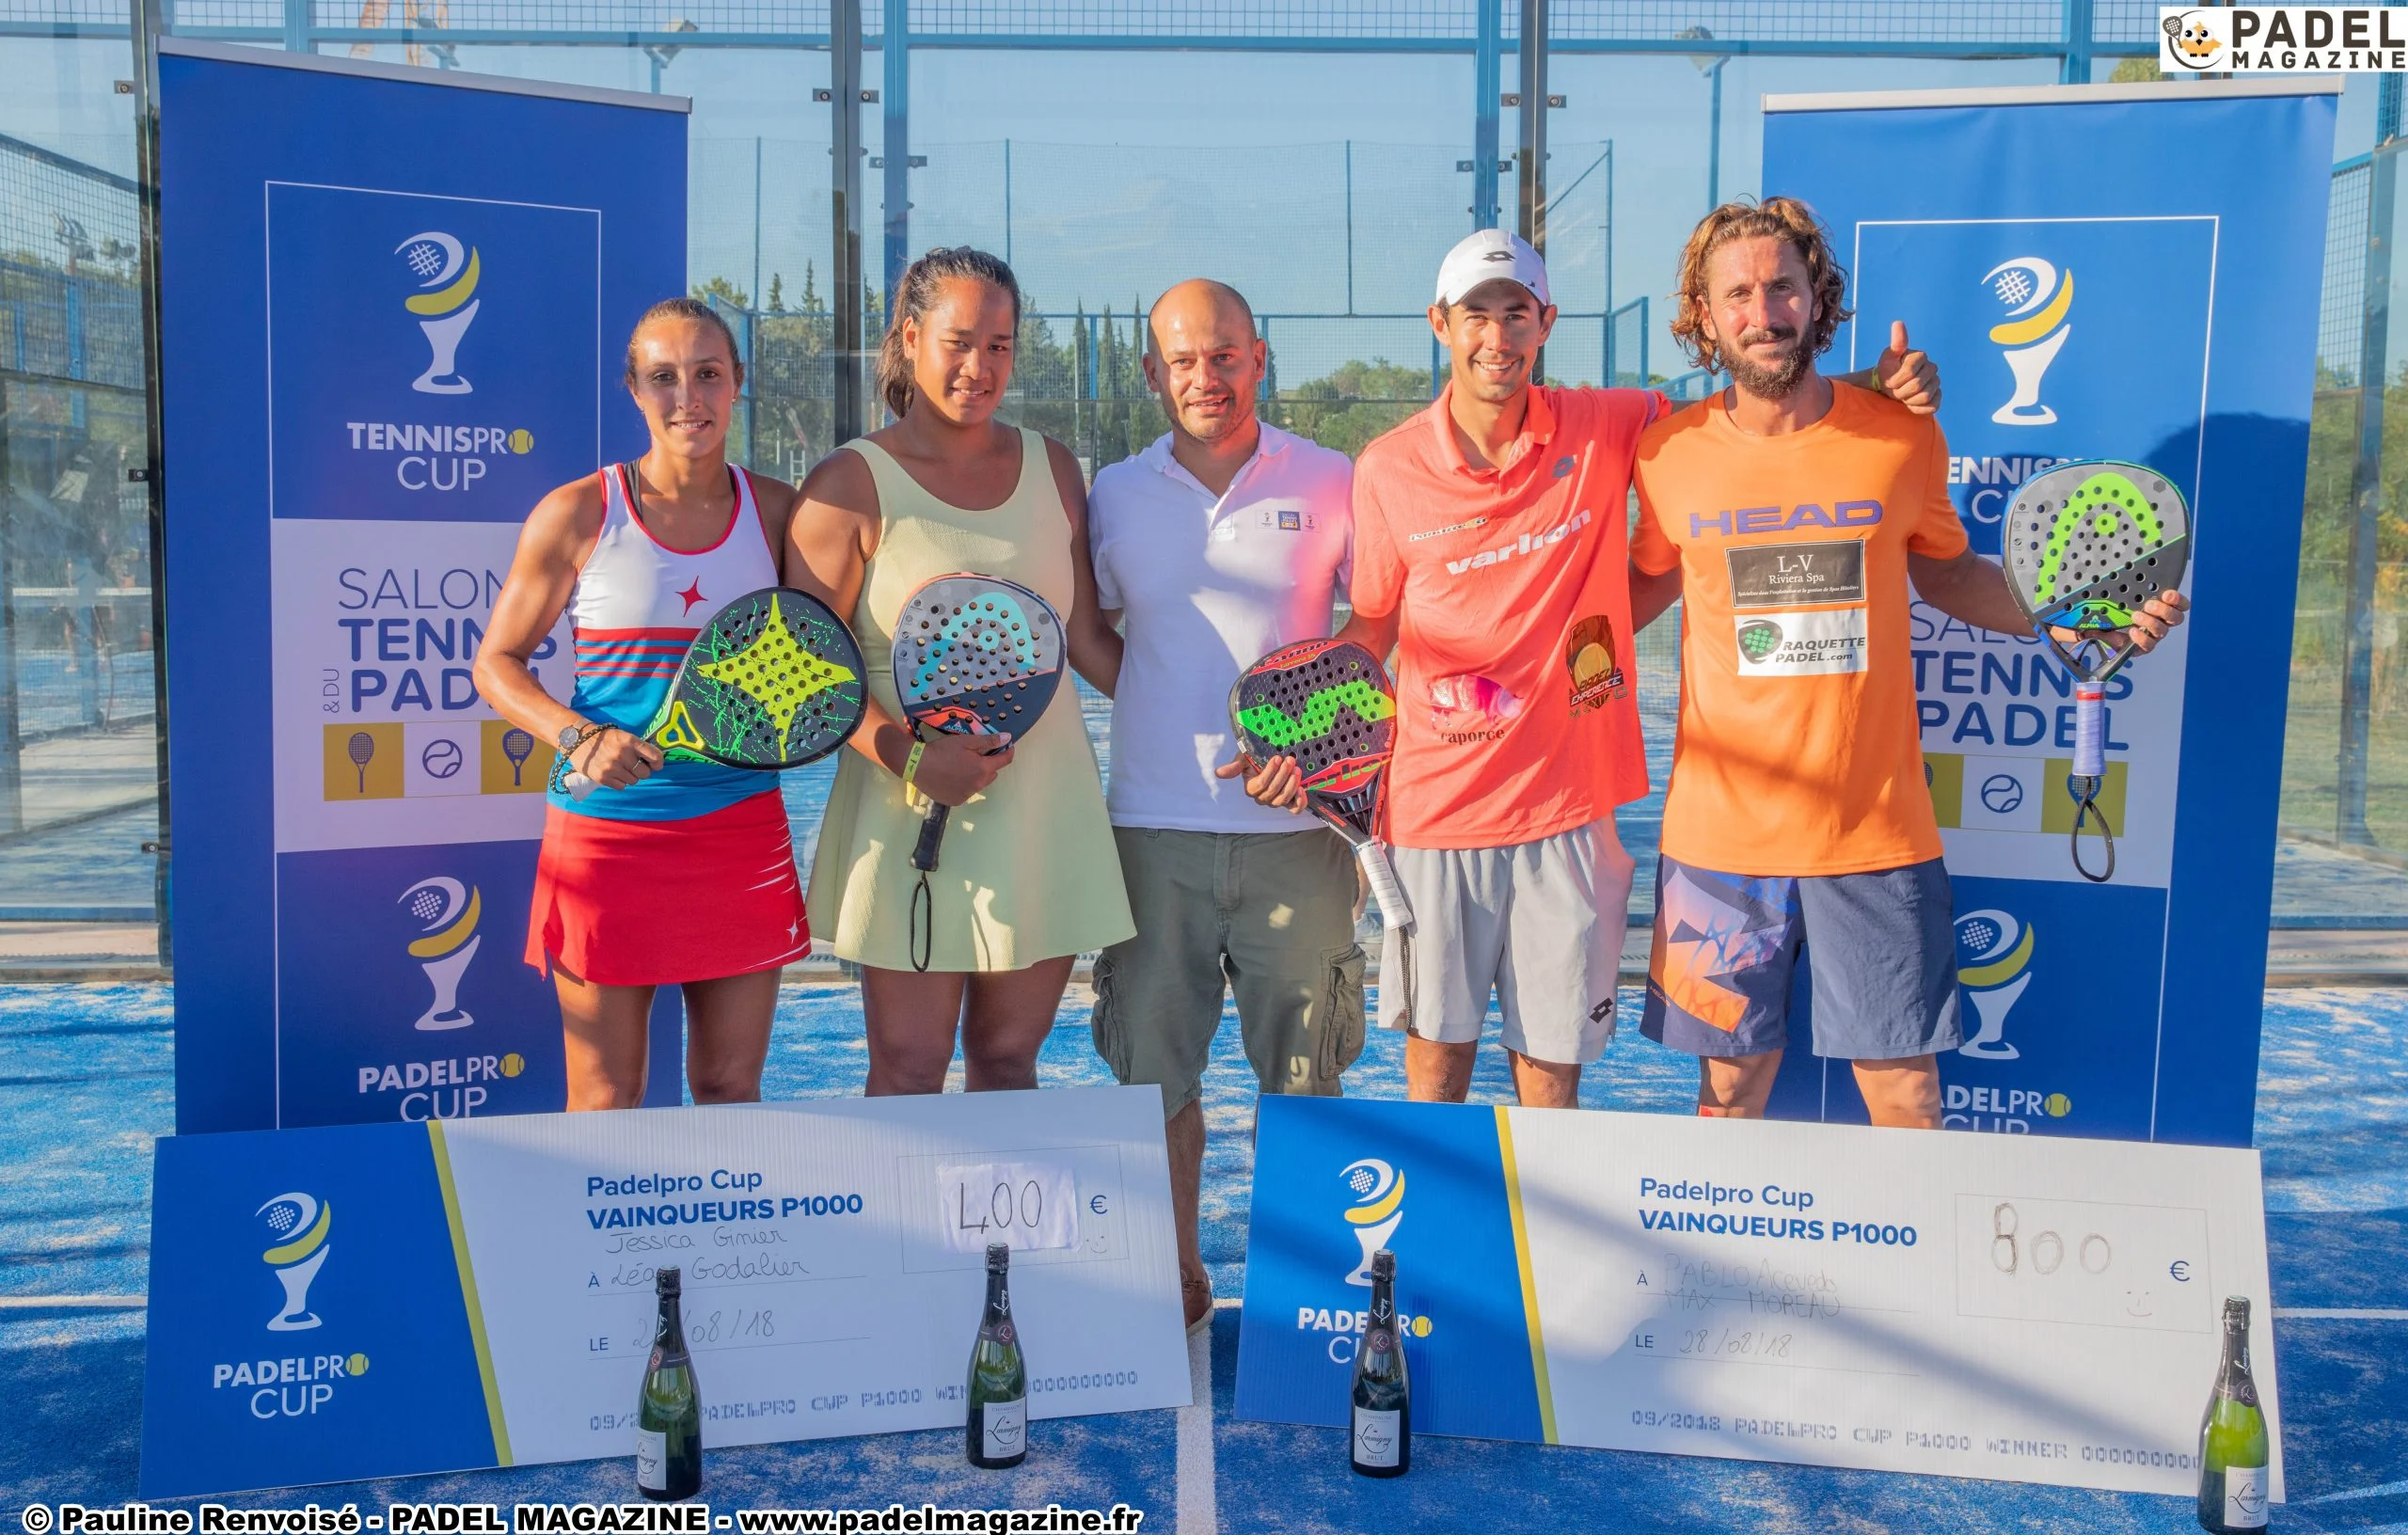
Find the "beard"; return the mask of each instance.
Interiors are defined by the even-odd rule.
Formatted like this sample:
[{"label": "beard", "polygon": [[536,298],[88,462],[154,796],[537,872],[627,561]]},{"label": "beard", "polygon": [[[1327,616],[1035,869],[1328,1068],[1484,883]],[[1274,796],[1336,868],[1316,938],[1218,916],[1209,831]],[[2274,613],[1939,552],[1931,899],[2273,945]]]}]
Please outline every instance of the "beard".
[{"label": "beard", "polygon": [[1735,347],[1724,350],[1720,359],[1737,388],[1755,398],[1769,400],[1784,399],[1792,393],[1814,361],[1803,344],[1794,344],[1792,350],[1778,361],[1767,365],[1753,361],[1738,349],[1761,340],[1796,340],[1796,331],[1784,327],[1743,331]]}]

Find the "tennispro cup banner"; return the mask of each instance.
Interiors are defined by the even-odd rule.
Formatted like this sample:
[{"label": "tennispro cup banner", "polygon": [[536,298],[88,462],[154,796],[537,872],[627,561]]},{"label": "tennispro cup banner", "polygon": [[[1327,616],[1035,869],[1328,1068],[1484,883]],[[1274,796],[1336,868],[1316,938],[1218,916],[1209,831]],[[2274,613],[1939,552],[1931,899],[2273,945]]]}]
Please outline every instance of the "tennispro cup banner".
[{"label": "tennispro cup banner", "polygon": [[[1941,1059],[1947,1125],[1976,1131],[2247,1144],[2250,1134],[2337,87],[2305,79],[1767,98],[1764,191],[1806,198],[1831,229],[1856,318],[1834,340],[1832,368],[1868,366],[1899,320],[1941,366],[1950,489],[1976,553],[1994,560],[2018,490],[2059,464],[2116,459],[2161,474],[2190,506],[2193,621],[2106,684],[2106,774],[2096,799],[2115,838],[2112,878],[2087,878],[2073,861],[2073,673],[2039,639],[1976,630],[1918,601],[1911,636],[1925,771],[1952,879],[1967,1042]],[[1817,1062],[1795,1032],[1773,1112],[1862,1122],[1864,1111],[1846,1065]],[[2094,876],[2106,866],[2104,843],[2085,832],[2081,856]],[[2208,155],[2213,175],[2168,173]]]},{"label": "tennispro cup banner", "polygon": [[[552,746],[496,717],[471,676],[524,517],[549,488],[642,450],[642,424],[620,384],[625,336],[644,307],[684,286],[684,102],[169,40],[160,61],[167,621],[174,686],[170,737],[176,864],[178,1112],[182,1131],[459,1117],[561,1107],[564,1092],[558,1012],[548,979],[522,960]],[[533,657],[539,679],[565,698],[573,659],[564,622]],[[656,1029],[655,1092],[676,1096],[676,1030]]]}]

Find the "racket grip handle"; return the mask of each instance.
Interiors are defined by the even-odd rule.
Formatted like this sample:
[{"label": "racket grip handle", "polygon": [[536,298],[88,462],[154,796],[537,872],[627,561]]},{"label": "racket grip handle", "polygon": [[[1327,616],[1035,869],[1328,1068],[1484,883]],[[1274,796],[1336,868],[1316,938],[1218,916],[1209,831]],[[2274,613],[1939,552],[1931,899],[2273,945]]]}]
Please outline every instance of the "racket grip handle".
[{"label": "racket grip handle", "polygon": [[597,781],[578,771],[572,770],[563,776],[562,782],[563,789],[573,800],[581,802],[592,795],[600,785]]},{"label": "racket grip handle", "polygon": [[2075,683],[2074,745],[2071,772],[2074,777],[2095,779],[2103,778],[2106,770],[2104,687],[2102,683],[2083,680]]},{"label": "racket grip handle", "polygon": [[911,860],[912,867],[924,873],[938,868],[940,849],[947,823],[950,807],[941,802],[932,802],[926,815]]},{"label": "racket grip handle", "polygon": [[1356,857],[1365,873],[1370,888],[1381,910],[1386,925],[1402,932],[1412,930],[1415,920],[1409,903],[1387,858],[1384,845],[1372,839],[1355,847]]}]

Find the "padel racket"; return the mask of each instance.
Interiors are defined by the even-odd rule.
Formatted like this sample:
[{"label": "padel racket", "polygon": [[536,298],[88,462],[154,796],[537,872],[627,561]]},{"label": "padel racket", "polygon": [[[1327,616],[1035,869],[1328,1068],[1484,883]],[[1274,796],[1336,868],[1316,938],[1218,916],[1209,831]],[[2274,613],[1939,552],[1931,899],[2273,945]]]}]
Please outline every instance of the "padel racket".
[{"label": "padel racket", "polygon": [[1319,640],[1291,644],[1271,653],[1243,673],[1232,688],[1229,712],[1242,750],[1258,764],[1283,755],[1296,759],[1307,806],[1351,844],[1388,926],[1410,932],[1415,918],[1376,833],[1395,731],[1396,704],[1390,683],[1379,660],[1360,644]]},{"label": "padel racket", "polygon": [[[2004,531],[2004,567],[2012,594],[2022,613],[2066,662],[2075,678],[2075,743],[2067,790],[2077,805],[2070,849],[2077,872],[2097,883],[2111,879],[2115,866],[2113,830],[2095,799],[2106,774],[2104,685],[2136,651],[2131,639],[2111,647],[2110,635],[2130,628],[2136,611],[2151,598],[2177,589],[2186,567],[2190,529],[2188,507],[2178,490],[2160,473],[2137,464],[2101,460],[2066,464],[2025,482],[2009,511]],[[2095,818],[2105,851],[2105,866],[2095,874],[2083,862],[2079,838],[2085,823]],[[2051,631],[2071,629],[2077,638],[2067,646]]]},{"label": "padel racket", "polygon": [[[657,714],[640,735],[662,748],[668,761],[707,761],[740,768],[772,770],[806,765],[836,752],[863,721],[866,704],[864,658],[848,626],[819,599],[795,589],[768,588],[737,598],[717,612],[694,639]],[[580,801],[601,785],[581,772],[564,771],[560,785]]]},{"label": "padel racket", "polygon": [[[915,737],[924,730],[964,734],[981,732],[1023,737],[1051,705],[1062,680],[1067,656],[1062,625],[1054,609],[1037,593],[1006,579],[965,574],[936,578],[918,588],[906,602],[896,624],[891,659],[896,694]],[[912,951],[915,969],[927,970],[932,943],[932,905],[927,875],[937,867],[950,807],[931,800],[911,860],[921,878],[912,900]]]}]

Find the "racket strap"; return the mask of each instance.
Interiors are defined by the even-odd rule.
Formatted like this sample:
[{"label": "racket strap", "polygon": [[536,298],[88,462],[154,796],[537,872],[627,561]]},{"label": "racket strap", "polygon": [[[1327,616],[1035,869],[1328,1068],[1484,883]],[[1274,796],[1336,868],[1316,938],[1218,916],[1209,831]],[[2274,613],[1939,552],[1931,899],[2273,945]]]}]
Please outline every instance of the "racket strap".
[{"label": "racket strap", "polygon": [[[2098,805],[2096,799],[2103,779],[2080,775],[2068,775],[2067,789],[2075,801],[2076,809],[2069,838],[2071,859],[2078,873],[2092,883],[2104,883],[2113,878],[2116,859],[2113,830],[2102,808]],[[2096,819],[2098,834],[2104,847],[2105,861],[2101,870],[2095,873],[2084,862],[2081,839],[2085,822]]]},{"label": "racket strap", "polygon": [[919,874],[910,908],[910,942],[911,962],[916,973],[927,973],[932,955],[932,896],[927,871]]}]

